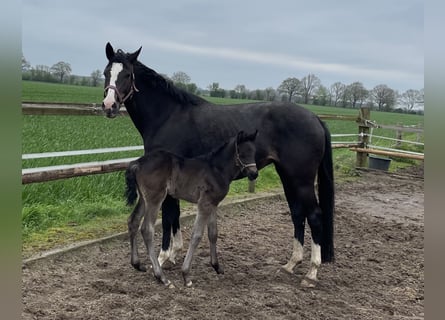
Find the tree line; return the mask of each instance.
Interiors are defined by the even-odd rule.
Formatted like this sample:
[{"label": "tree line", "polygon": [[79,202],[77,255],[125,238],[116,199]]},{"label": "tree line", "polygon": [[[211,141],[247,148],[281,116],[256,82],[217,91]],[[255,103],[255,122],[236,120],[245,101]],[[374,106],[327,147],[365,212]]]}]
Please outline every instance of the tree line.
[{"label": "tree line", "polygon": [[173,74],[172,77],[164,76],[169,79],[177,86],[196,94],[207,95],[214,97],[271,101],[286,101],[307,104],[348,108],[358,108],[366,106],[374,110],[396,112],[423,113],[424,99],[424,89],[417,90],[413,89],[400,93],[384,84],[380,84],[369,90],[365,88],[361,82],[354,82],[350,84],[344,84],[340,82],[336,82],[329,87],[322,85],[321,80],[313,74],[309,74],[300,79],[293,77],[288,78],[282,81],[278,88],[269,87],[264,89],[249,90],[245,85],[240,84],[229,90],[221,88],[218,82],[213,82],[208,85],[206,89],[199,89],[185,72],[179,71]]},{"label": "tree line", "polygon": [[31,66],[30,62],[22,55],[22,80],[40,81],[56,83],[64,83],[73,85],[92,86],[103,86],[102,72],[97,69],[92,72],[89,77],[85,76],[71,75],[72,70],[70,64],[66,62],[60,61],[50,67],[45,65],[39,65]]},{"label": "tree line", "polygon": [[[300,79],[293,77],[286,78],[276,89],[272,87],[250,90],[244,84],[239,84],[232,89],[222,89],[218,82],[213,82],[204,89],[199,88],[191,79],[189,75],[181,70],[169,76],[163,74],[164,77],[179,87],[194,94],[225,98],[273,101],[288,101],[298,103],[348,108],[359,108],[365,106],[375,110],[384,111],[416,113],[423,113],[424,101],[424,89],[410,89],[404,92],[400,93],[384,84],[378,85],[369,90],[359,81],[348,84],[336,82],[328,87],[324,86],[319,78],[313,74],[309,74]],[[102,71],[94,70],[89,77],[71,75],[71,67],[69,63],[61,61],[50,67],[42,65],[32,66],[22,55],[22,79],[27,80],[64,83],[88,86],[103,86]]]},{"label": "tree line", "polygon": [[307,104],[348,108],[353,108],[368,107],[374,110],[396,112],[423,113],[424,101],[424,89],[417,90],[413,89],[400,93],[384,84],[378,85],[371,89],[366,89],[362,83],[357,81],[350,84],[344,84],[340,82],[336,82],[329,87],[323,85],[318,77],[313,74],[310,74],[300,79],[293,77],[288,78],[282,81],[278,88],[269,87],[265,89],[248,90],[245,85],[237,85],[233,90],[227,90],[220,88],[218,83],[214,82],[208,86],[208,91],[210,96],[219,97],[227,97],[241,99],[248,99],[272,101],[286,101]]}]

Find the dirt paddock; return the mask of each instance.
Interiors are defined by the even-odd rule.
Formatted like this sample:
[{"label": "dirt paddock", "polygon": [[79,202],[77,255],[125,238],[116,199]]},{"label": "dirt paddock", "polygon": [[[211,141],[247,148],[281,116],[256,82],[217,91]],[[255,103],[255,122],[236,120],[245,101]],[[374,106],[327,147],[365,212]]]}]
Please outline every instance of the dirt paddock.
[{"label": "dirt paddock", "polygon": [[[209,263],[208,239],[204,238],[195,256],[192,268],[193,288],[184,288],[180,271],[182,256],[176,265],[170,264],[165,265],[166,276],[174,283],[175,288],[166,288],[155,280],[151,272],[141,273],[130,267],[128,239],[120,237],[23,265],[23,319],[424,319],[424,246],[423,242],[424,190],[423,176],[412,172],[397,174],[363,171],[358,181],[345,183],[336,187],[336,216],[335,229],[336,263],[322,265],[319,271],[319,282],[314,289],[301,288],[299,284],[309,267],[310,239],[306,231],[305,261],[295,268],[294,275],[281,271],[280,266],[286,263],[291,254],[293,229],[287,205],[282,197],[246,202],[218,211],[219,238],[218,245],[220,260],[226,270],[224,275],[216,275]],[[190,225],[183,225],[185,248],[190,235]],[[140,252],[144,262],[149,263],[140,240]],[[161,240],[158,233],[157,244]]]}]

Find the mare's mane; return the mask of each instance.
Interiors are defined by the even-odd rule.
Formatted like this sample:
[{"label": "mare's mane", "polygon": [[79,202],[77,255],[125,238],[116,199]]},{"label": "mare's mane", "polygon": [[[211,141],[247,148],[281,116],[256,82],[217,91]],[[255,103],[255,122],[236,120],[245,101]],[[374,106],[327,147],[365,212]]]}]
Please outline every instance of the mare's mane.
[{"label": "mare's mane", "polygon": [[[142,81],[151,86],[161,90],[179,103],[183,105],[193,105],[210,104],[209,102],[202,98],[174,85],[172,81],[159,74],[155,71],[146,66],[142,63],[137,60],[133,63],[135,75],[142,78]],[[121,63],[128,64],[128,59],[131,53],[126,53],[119,49],[118,49],[112,61]],[[135,82],[136,87],[140,87],[140,78],[136,83]]]}]

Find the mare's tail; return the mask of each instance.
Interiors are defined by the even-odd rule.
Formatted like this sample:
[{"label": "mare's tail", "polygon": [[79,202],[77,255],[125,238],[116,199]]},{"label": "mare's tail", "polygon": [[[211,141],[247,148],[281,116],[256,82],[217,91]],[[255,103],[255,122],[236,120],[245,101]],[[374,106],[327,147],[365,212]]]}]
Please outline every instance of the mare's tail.
[{"label": "mare's tail", "polygon": [[136,173],[138,169],[138,161],[132,161],[129,165],[125,173],[126,185],[125,198],[126,196],[127,201],[127,205],[133,205],[138,197],[137,188],[137,184]]},{"label": "mare's tail", "polygon": [[320,120],[325,132],[325,152],[318,170],[318,182],[319,204],[322,211],[322,227],[321,254],[322,262],[334,262],[334,208],[335,204],[334,193],[334,184],[333,167],[332,152],[330,132],[324,123]]}]

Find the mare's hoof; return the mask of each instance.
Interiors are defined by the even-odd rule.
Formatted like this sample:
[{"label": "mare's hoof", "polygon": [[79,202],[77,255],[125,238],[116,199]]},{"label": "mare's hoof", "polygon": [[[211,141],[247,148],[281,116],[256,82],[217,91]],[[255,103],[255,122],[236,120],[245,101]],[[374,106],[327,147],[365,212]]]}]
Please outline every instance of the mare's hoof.
[{"label": "mare's hoof", "polygon": [[310,279],[306,277],[304,278],[303,278],[300,285],[304,288],[315,288],[317,283],[317,280]]},{"label": "mare's hoof", "polygon": [[138,262],[139,263],[135,263],[131,265],[137,270],[142,272],[146,272],[147,270],[145,266]]},{"label": "mare's hoof", "polygon": [[283,265],[281,266],[281,270],[282,270],[290,274],[291,274],[295,273],[293,272],[293,268],[291,268],[286,264],[287,265]]}]

